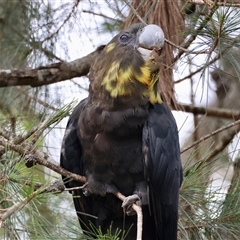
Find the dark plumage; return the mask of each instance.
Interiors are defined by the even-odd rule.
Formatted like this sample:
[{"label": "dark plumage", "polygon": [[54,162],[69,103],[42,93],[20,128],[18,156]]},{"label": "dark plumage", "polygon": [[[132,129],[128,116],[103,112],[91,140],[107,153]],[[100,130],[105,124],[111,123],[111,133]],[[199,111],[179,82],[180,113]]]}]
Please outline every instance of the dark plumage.
[{"label": "dark plumage", "polygon": [[[161,100],[157,87],[160,62],[160,51],[163,45],[164,37],[161,29],[155,25],[147,25],[135,24],[128,29],[118,34],[103,50],[90,68],[90,84],[89,97],[80,102],[73,112],[69,119],[62,146],[61,157],[61,166],[66,169],[77,174],[86,176],[88,184],[84,190],[76,190],[72,192],[74,203],[82,229],[89,235],[92,228],[91,224],[105,232],[111,227],[112,234],[118,229],[123,229],[128,233],[126,239],[136,239],[136,215],[131,215],[131,201],[124,202],[125,210],[130,216],[125,215],[121,206],[122,202],[110,192],[118,191],[127,196],[137,194],[143,210],[143,240],[177,240],[178,198],[182,178],[182,174],[177,126],[170,110]],[[66,187],[80,186],[80,183],[68,179],[64,179]]]}]

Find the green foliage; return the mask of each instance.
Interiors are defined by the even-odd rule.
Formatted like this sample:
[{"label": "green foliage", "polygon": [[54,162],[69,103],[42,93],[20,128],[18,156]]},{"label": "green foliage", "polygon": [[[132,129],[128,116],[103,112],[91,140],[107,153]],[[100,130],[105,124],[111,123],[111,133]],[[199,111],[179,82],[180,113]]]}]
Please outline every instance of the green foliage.
[{"label": "green foliage", "polygon": [[[0,190],[0,205],[4,212],[9,212],[11,208],[16,207],[12,214],[7,219],[4,223],[4,235],[10,237],[10,233],[18,238],[43,239],[64,239],[72,234],[73,238],[77,238],[74,232],[76,228],[72,223],[70,230],[65,228],[72,220],[70,216],[63,219],[65,220],[55,218],[61,214],[68,215],[63,207],[69,205],[68,196],[64,201],[57,195],[50,194],[43,192],[44,188],[49,185],[48,172],[43,166],[35,165],[29,169],[27,166],[25,156],[30,151],[38,146],[42,141],[42,132],[48,130],[59,122],[68,115],[73,106],[71,103],[58,110],[56,113],[46,116],[42,119],[37,128],[36,125],[29,127],[27,134],[25,131],[25,139],[20,131],[18,136],[14,136],[16,144],[26,148],[23,153],[13,149],[7,145],[6,146],[0,159],[0,167],[1,171],[0,178],[1,185]],[[57,177],[51,175],[51,179]],[[25,144],[21,145],[22,141]]]},{"label": "green foliage", "polygon": [[[238,227],[240,222],[240,215],[239,209],[240,205],[239,196],[239,184],[237,184],[237,189],[233,192],[229,192],[229,198],[226,198],[226,193],[222,191],[222,186],[224,179],[219,179],[219,186],[217,187],[213,185],[213,180],[209,180],[208,176],[215,171],[216,171],[210,163],[203,163],[199,165],[199,162],[197,162],[191,166],[186,164],[184,174],[184,181],[181,188],[180,201],[180,213],[179,224],[181,235],[186,239],[198,239],[202,240],[209,239],[238,239],[240,235],[240,231]],[[234,184],[238,183],[240,179],[235,179]],[[222,165],[218,165],[219,169],[221,169]],[[215,159],[214,161],[219,161]]]},{"label": "green foliage", "polygon": [[112,226],[108,229],[106,234],[104,234],[100,228],[96,228],[96,227],[92,225],[90,230],[89,228],[89,230],[94,237],[94,238],[89,237],[88,239],[91,240],[98,238],[96,239],[101,240],[124,240],[128,233],[120,229],[118,229],[114,231],[112,230]]},{"label": "green foliage", "polygon": [[[58,123],[69,114],[72,108],[72,104],[63,107],[65,86],[53,89],[46,87],[33,89],[29,87],[9,87],[0,89],[0,210],[0,214],[16,204],[28,200],[24,205],[5,220],[3,227],[0,231],[0,239],[84,239],[75,213],[72,204],[71,194],[64,192],[60,194],[40,192],[55,179],[60,177],[42,166],[34,165],[31,169],[26,166],[26,155],[34,149],[42,153],[48,151],[45,141],[47,134],[52,132],[59,127]],[[79,1],[55,3],[51,1],[17,1],[0,1],[0,68],[8,68],[33,67],[61,60],[56,54],[56,42],[61,43],[62,51],[67,48],[68,33],[77,29],[77,34],[81,35],[83,31],[88,31],[79,15],[83,13],[83,9],[78,6]],[[211,144],[201,147],[197,146],[188,157],[184,169],[184,181],[181,189],[179,217],[179,236],[183,239],[215,240],[239,239],[240,210],[239,168],[238,163],[234,165],[234,173],[228,189],[223,188],[225,177],[220,178],[216,187],[211,176],[222,168],[221,161],[227,153],[222,151],[214,158],[207,161],[211,148],[215,146],[213,139]],[[240,73],[239,26],[240,12],[238,8],[222,7],[216,7],[210,10],[205,6],[197,12],[192,7],[186,18],[187,28],[183,35],[186,39],[185,43],[190,39],[195,39],[194,44],[183,45],[190,50],[183,53],[178,60],[179,65],[202,54],[206,60],[196,65],[196,72],[192,72],[188,79],[196,75],[199,70],[201,75],[219,66],[238,82]],[[106,16],[100,10],[98,3],[89,3],[89,9],[92,18],[101,17],[100,33],[113,32],[119,28],[127,15],[129,10],[124,1],[106,1],[107,7],[112,10],[113,17]],[[105,235],[98,229],[92,227],[91,232],[95,233],[98,239],[107,240],[123,240],[128,233],[119,229],[115,232],[111,228]],[[26,151],[23,155],[10,147],[12,143]],[[50,138],[59,153],[59,147],[55,137]],[[224,91],[228,94],[228,88],[224,85]],[[26,147],[25,143],[30,144],[30,148]],[[67,51],[65,56],[64,60],[68,58]],[[233,164],[228,163],[230,169]],[[1,142],[10,143],[5,145]]]}]

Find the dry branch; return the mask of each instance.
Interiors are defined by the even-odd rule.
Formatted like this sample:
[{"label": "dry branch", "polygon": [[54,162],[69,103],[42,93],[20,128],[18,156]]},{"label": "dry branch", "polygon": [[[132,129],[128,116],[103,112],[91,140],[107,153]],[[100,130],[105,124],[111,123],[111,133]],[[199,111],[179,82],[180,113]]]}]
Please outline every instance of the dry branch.
[{"label": "dry branch", "polygon": [[[238,121],[235,123],[231,123],[235,125],[231,126],[231,127],[235,126],[228,132],[228,134],[223,137],[218,143],[214,149],[210,154],[205,157],[201,158],[198,162],[197,169],[201,169],[199,168],[204,164],[208,163],[209,162],[222,151],[224,150],[233,139],[235,136],[240,130],[240,125]],[[188,171],[187,171],[185,175],[188,175]]]},{"label": "dry branch", "polygon": [[[213,136],[225,130],[235,126],[236,128],[233,130],[232,130],[230,134],[228,132],[228,136],[226,142],[228,142],[229,143],[239,130],[240,128],[239,123],[240,125],[240,120],[236,120],[238,121],[231,123],[216,130],[211,133],[206,135],[202,137],[196,141],[194,142],[190,145],[181,150],[181,154],[182,153],[186,151],[195,146],[203,141],[204,141]],[[223,150],[225,148],[219,147]],[[217,147],[216,147],[215,150],[219,148]],[[222,144],[221,145],[222,147]]]},{"label": "dry branch", "polygon": [[228,130],[228,134],[224,136],[221,140],[216,146],[214,150],[207,156],[207,158],[202,159],[202,162],[208,162],[212,159],[219,153],[224,150],[233,139],[235,136],[240,130],[240,125],[238,124],[236,124],[234,128],[229,131]]},{"label": "dry branch", "polygon": [[[59,166],[59,164],[50,158],[47,154],[36,149],[34,145],[24,142],[20,144],[15,144],[12,140],[7,141],[1,138],[0,139],[0,145],[11,150],[16,152],[24,158],[26,162],[32,162],[37,163],[46,167],[66,177],[79,182],[83,184],[87,183],[86,177],[75,174],[66,170]],[[62,188],[62,184],[57,183],[57,184],[53,183],[46,187],[35,190],[30,196],[26,198],[22,201],[15,203],[10,207],[6,209],[0,210],[3,212],[0,216],[0,228],[4,224],[4,220],[15,212],[21,209],[36,196],[45,192],[51,192],[62,191],[66,190]],[[141,207],[140,207],[135,204],[131,207],[136,211],[137,217],[137,240],[142,240],[142,224],[143,218],[142,211]],[[114,195],[123,201],[126,197],[119,192],[114,193]]]},{"label": "dry branch", "polygon": [[11,207],[4,209],[0,209],[2,213],[0,215],[0,228],[2,228],[5,220],[9,217],[14,213],[19,210],[20,210],[26,205],[35,197],[38,195],[39,190],[38,190],[34,192],[27,197],[23,199],[23,200],[13,204]]},{"label": "dry branch", "polygon": [[46,85],[66,80],[87,75],[91,64],[98,54],[100,53],[104,46],[100,46],[97,50],[79,59],[77,59],[71,62],[60,62],[45,66],[32,69],[18,69],[4,70],[0,70],[0,87],[27,85],[34,87]]},{"label": "dry branch", "polygon": [[176,109],[177,110],[181,109],[182,110],[189,113],[193,113],[195,115],[204,115],[208,116],[221,118],[226,119],[236,120],[240,119],[240,111],[236,110],[215,108],[208,108],[195,106],[184,104],[179,104]]}]

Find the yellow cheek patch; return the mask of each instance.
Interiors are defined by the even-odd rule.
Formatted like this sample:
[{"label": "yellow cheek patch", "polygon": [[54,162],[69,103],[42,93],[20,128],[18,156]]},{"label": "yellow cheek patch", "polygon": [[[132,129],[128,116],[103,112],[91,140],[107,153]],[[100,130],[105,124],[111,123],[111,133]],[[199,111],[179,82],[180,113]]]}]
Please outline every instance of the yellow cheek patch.
[{"label": "yellow cheek patch", "polygon": [[115,62],[113,62],[110,66],[109,70],[108,71],[103,79],[102,85],[105,86],[105,89],[110,92],[116,87],[117,87],[118,81],[118,75],[119,63]]},{"label": "yellow cheek patch", "polygon": [[159,93],[155,93],[152,91],[153,92],[149,92],[149,100],[152,104],[161,103],[162,103],[162,100]]},{"label": "yellow cheek patch", "polygon": [[106,52],[108,53],[112,51],[116,46],[116,44],[114,43],[110,43],[110,44],[106,46]]},{"label": "yellow cheek patch", "polygon": [[137,74],[135,72],[135,76],[136,80],[140,82],[145,85],[149,86],[151,83],[151,73],[149,68],[147,64],[145,64],[139,69],[141,69],[141,73]]},{"label": "yellow cheek patch", "polygon": [[141,67],[139,72],[134,71],[133,67],[131,66],[125,69],[124,70],[120,68],[120,66],[119,62],[115,61],[114,60],[110,66],[108,71],[103,79],[102,84],[109,93],[110,93],[111,97],[115,98],[121,96],[131,95],[135,93],[132,92],[131,84],[134,84],[135,80],[141,83],[146,86],[146,91],[142,92],[144,96],[149,98],[149,101],[154,104],[155,103],[160,103],[162,102],[159,94],[154,91],[154,87],[158,79],[158,75],[156,74],[151,74],[150,70],[147,64],[145,64]]},{"label": "yellow cheek patch", "polygon": [[162,103],[162,100],[159,93],[156,89],[153,89],[157,87],[156,85],[159,78],[159,75],[157,74],[152,74],[151,79],[151,83],[148,89],[148,91],[149,101],[153,104],[158,103]]},{"label": "yellow cheek patch", "polygon": [[111,96],[115,98],[115,97],[119,96],[130,95],[131,93],[130,88],[129,90],[128,84],[132,82],[133,80],[132,72],[132,68],[130,67],[127,69],[123,71],[124,70],[120,69],[119,64],[118,62],[114,61],[111,65],[106,75],[103,80],[102,85],[104,85],[106,90],[110,93]]}]

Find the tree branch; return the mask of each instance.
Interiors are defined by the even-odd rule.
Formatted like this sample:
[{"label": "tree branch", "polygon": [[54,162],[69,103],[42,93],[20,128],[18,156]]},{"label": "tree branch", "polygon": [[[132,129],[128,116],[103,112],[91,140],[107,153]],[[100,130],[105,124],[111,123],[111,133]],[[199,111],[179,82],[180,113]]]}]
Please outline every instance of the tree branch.
[{"label": "tree branch", "polygon": [[[0,145],[4,146],[4,147],[16,152],[23,156],[26,162],[34,162],[44,166],[66,177],[79,182],[80,182],[86,185],[87,181],[86,177],[75,174],[66,170],[59,166],[59,164],[50,158],[47,154],[36,149],[34,145],[24,142],[18,145],[11,141],[7,141],[1,138],[0,139]],[[4,222],[4,220],[15,212],[21,209],[30,201],[36,196],[44,192],[64,191],[61,184],[57,184],[53,183],[43,189],[38,189],[32,193],[29,197],[25,198],[24,200],[13,205],[12,207],[5,209],[3,214],[0,214],[0,227]],[[142,225],[143,217],[142,212],[142,208],[133,203],[132,208],[136,211],[137,217],[137,239],[140,240],[142,239]],[[114,195],[123,201],[126,197],[119,192],[114,193]]]},{"label": "tree branch", "polygon": [[[204,22],[203,20],[198,27],[197,26],[196,32],[198,32],[202,30],[208,23],[212,17],[215,11],[214,9],[212,10],[211,10],[209,14],[205,16]],[[198,36],[195,34],[191,34],[189,38],[185,38],[187,39],[182,43],[181,48],[183,49],[188,49],[189,47],[196,38]],[[173,63],[177,62],[180,58],[185,52],[185,50],[184,51],[180,49],[179,49],[178,53],[173,59]]]},{"label": "tree branch", "polygon": [[38,191],[35,191],[27,197],[23,199],[23,200],[13,204],[11,207],[5,209],[1,209],[2,214],[0,214],[0,228],[2,228],[4,223],[5,219],[9,217],[14,213],[19,210],[20,210],[26,205],[35,197],[38,195],[41,190],[36,190]]},{"label": "tree branch", "polygon": [[[232,140],[232,136],[233,138],[238,131],[239,131],[240,127],[240,126],[238,126],[240,124],[240,120],[238,120],[234,122],[220,128],[214,131],[213,132],[202,137],[188,146],[181,150],[181,154],[182,153],[186,151],[195,146],[203,141],[204,141],[213,136],[221,132],[234,126],[237,126],[236,128],[229,133],[228,134],[227,140],[224,142],[228,142]],[[215,151],[217,148],[219,147],[215,147]],[[224,149],[223,147],[222,151]]]},{"label": "tree branch", "polygon": [[27,85],[34,87],[46,85],[66,80],[73,78],[87,75],[91,64],[94,60],[99,54],[104,47],[103,45],[98,47],[95,51],[79,59],[77,59],[71,62],[60,62],[56,63],[46,66],[40,67],[33,69],[24,69],[0,70],[0,87]]},{"label": "tree branch", "polygon": [[179,112],[179,109],[185,111],[189,113],[193,113],[195,115],[204,115],[214,117],[222,118],[227,119],[236,120],[240,119],[240,111],[236,110],[223,109],[217,108],[208,108],[195,106],[184,104],[178,104],[174,110],[178,110]]},{"label": "tree branch", "polygon": [[219,153],[226,148],[227,145],[232,141],[235,136],[240,130],[240,125],[236,123],[235,128],[234,128],[228,131],[228,134],[224,136],[221,140],[216,146],[212,152],[207,157],[207,158],[202,159],[202,162],[208,162],[213,158]]},{"label": "tree branch", "polygon": [[240,3],[239,0],[235,0],[219,1],[203,0],[184,0],[184,1],[189,3],[193,3],[197,5],[206,5],[211,8],[214,6],[218,6],[231,7],[240,7]]},{"label": "tree branch", "polygon": [[221,140],[216,146],[212,152],[206,157],[204,157],[201,159],[199,161],[197,168],[198,170],[202,165],[202,164],[210,162],[211,160],[227,147],[228,144],[232,141],[235,136],[240,130],[240,124],[236,124],[234,128],[228,131],[228,134],[224,136]]},{"label": "tree branch", "polygon": [[[37,149],[34,145],[37,140],[42,134],[43,131],[52,124],[55,124],[61,120],[68,113],[71,106],[68,105],[67,107],[63,108],[58,111],[53,115],[48,117],[44,120],[36,127],[30,130],[26,135],[22,136],[16,136],[12,138],[8,132],[1,128],[0,129],[0,145],[5,149],[13,151],[17,153],[25,159],[26,165],[29,165],[35,163],[42,165],[66,177],[79,182],[86,184],[86,177],[75,174],[66,170],[59,166],[59,164],[53,160],[45,153]],[[62,191],[66,190],[62,183],[58,181],[53,183],[46,187],[43,187],[43,185],[38,183],[35,187],[35,191],[28,197],[21,202],[15,203],[9,208],[0,210],[3,214],[0,214],[0,225],[3,225],[5,219],[11,215],[15,212],[21,209],[34,197],[41,193],[47,192],[51,192]],[[138,232],[139,239],[141,239],[142,227],[142,212],[140,207],[134,205],[133,209],[137,212],[140,229]],[[126,198],[120,192],[113,194],[121,200],[123,200]],[[14,165],[19,161],[20,157],[19,157],[14,160]],[[27,186],[27,181],[25,183]]]}]

